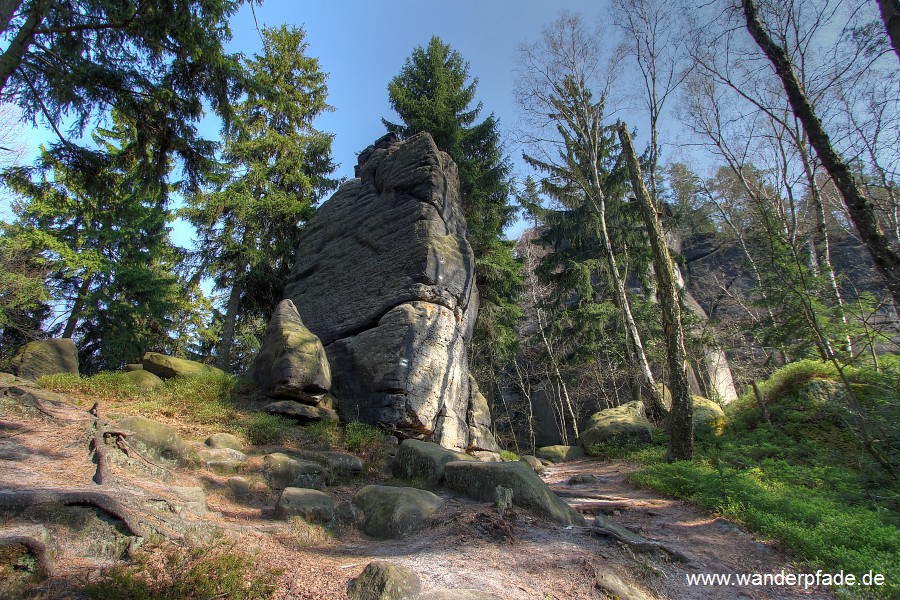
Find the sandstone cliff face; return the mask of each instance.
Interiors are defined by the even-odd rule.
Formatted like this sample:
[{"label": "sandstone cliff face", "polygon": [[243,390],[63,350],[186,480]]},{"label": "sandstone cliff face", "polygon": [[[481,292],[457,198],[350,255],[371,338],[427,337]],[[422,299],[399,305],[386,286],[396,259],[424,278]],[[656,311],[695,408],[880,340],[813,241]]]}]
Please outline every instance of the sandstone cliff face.
[{"label": "sandstone cliff face", "polygon": [[456,166],[446,153],[439,151],[428,134],[419,134],[401,143],[388,135],[361,155],[356,177],[343,185],[307,225],[298,246],[293,273],[285,291],[306,325],[324,343],[332,374],[332,391],[343,419],[361,421],[397,430],[411,437],[430,439],[448,447],[467,448],[471,438],[467,421],[470,397],[467,363],[467,349],[478,308],[473,253],[465,238],[466,224],[460,207]]}]

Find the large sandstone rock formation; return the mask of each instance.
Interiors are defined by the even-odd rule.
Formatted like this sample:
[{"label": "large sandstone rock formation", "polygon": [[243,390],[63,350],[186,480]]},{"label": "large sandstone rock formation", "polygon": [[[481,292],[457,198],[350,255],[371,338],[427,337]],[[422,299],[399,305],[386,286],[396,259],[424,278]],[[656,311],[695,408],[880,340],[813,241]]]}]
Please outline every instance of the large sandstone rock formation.
[{"label": "large sandstone rock formation", "polygon": [[79,363],[75,343],[69,338],[39,340],[30,342],[21,347],[10,361],[8,368],[11,373],[19,377],[35,380],[42,376],[63,373],[78,374]]},{"label": "large sandstone rock formation", "polygon": [[305,326],[323,342],[332,371],[332,392],[342,417],[388,428],[409,437],[433,440],[447,447],[467,448],[474,439],[477,447],[491,447],[489,420],[480,406],[472,409],[466,354],[478,308],[473,252],[466,240],[466,223],[460,206],[456,166],[446,153],[439,151],[429,135],[422,133],[402,142],[387,135],[361,155],[356,178],[346,182],[319,210],[303,231],[285,296],[293,302]]}]

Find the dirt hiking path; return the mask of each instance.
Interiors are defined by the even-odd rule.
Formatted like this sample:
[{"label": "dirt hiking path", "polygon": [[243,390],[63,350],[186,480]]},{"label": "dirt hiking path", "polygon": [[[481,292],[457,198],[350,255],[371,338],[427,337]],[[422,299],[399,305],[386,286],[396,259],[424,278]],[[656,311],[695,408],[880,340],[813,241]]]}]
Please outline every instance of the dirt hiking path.
[{"label": "dirt hiking path", "polygon": [[[713,517],[687,505],[632,486],[624,478],[634,467],[622,462],[577,461],[549,467],[544,477],[553,489],[592,520],[594,514],[604,514],[609,521],[671,549],[673,553],[639,551],[585,527],[563,528],[523,510],[512,510],[502,520],[495,507],[440,493],[446,501],[434,526],[400,541],[373,541],[353,529],[336,536],[295,521],[280,521],[269,516],[276,497],[263,494],[238,502],[226,492],[223,478],[204,471],[169,469],[165,479],[113,465],[114,482],[104,487],[92,483],[95,470],[90,449],[92,422],[84,407],[55,404],[56,415],[18,409],[9,397],[0,400],[0,494],[24,490],[96,489],[126,496],[141,494],[178,512],[178,518],[200,532],[219,531],[233,548],[253,555],[262,566],[280,569],[278,599],[344,599],[347,583],[373,559],[389,559],[409,567],[420,576],[425,590],[469,588],[496,594],[506,599],[629,599],[833,598],[827,591],[784,588],[687,587],[685,573],[794,572],[787,557],[727,521]],[[53,576],[36,590],[35,598],[77,598],[77,588],[95,578],[110,560],[90,559],[63,530],[50,528],[56,537]],[[184,489],[204,489],[207,506],[202,511],[181,510]],[[328,489],[337,503],[351,498],[368,480]],[[577,474],[589,483],[568,483]],[[8,524],[0,517],[0,531]],[[190,544],[189,535],[178,543]]]}]

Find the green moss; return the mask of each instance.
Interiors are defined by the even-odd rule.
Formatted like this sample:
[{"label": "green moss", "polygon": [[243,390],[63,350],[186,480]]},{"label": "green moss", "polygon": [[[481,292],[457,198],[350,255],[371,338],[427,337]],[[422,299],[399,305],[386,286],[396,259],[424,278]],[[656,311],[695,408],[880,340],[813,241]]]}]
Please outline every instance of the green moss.
[{"label": "green moss", "polygon": [[516,453],[506,450],[501,450],[500,454],[501,458],[505,461],[517,461],[521,458]]}]

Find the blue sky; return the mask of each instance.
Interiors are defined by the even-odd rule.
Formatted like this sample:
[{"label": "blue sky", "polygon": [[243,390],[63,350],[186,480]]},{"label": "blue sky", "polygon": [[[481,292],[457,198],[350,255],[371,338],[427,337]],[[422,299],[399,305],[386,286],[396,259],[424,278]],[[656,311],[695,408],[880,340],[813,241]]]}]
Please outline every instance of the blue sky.
[{"label": "blue sky", "polygon": [[[543,28],[557,18],[562,10],[583,14],[587,25],[609,21],[606,2],[595,0],[501,0],[442,2],[427,0],[385,0],[381,1],[341,0],[330,2],[318,0],[266,0],[263,5],[254,7],[258,26],[277,26],[285,23],[303,27],[307,33],[308,54],[319,59],[322,70],[328,73],[329,103],[336,110],[320,117],[316,124],[319,129],[334,134],[333,153],[338,176],[352,177],[356,154],[385,132],[381,119],[397,120],[388,103],[387,84],[397,74],[415,47],[426,45],[432,35],[438,35],[470,63],[470,75],[478,79],[476,100],[483,103],[482,118],[492,112],[499,118],[508,156],[512,158],[517,176],[528,173],[519,149],[509,137],[516,124],[517,112],[513,97],[513,85],[517,45],[538,40]],[[261,44],[252,9],[246,5],[231,20],[233,38],[227,48],[250,55],[261,50]],[[30,147],[34,154],[40,143],[56,139],[47,128],[32,131]],[[184,223],[176,223],[173,234],[177,244],[190,245],[192,231]],[[218,120],[209,117],[201,125],[201,132],[207,137],[219,139]],[[507,230],[508,237],[517,237],[525,225],[521,223]],[[610,21],[607,29],[614,31]]]}]

